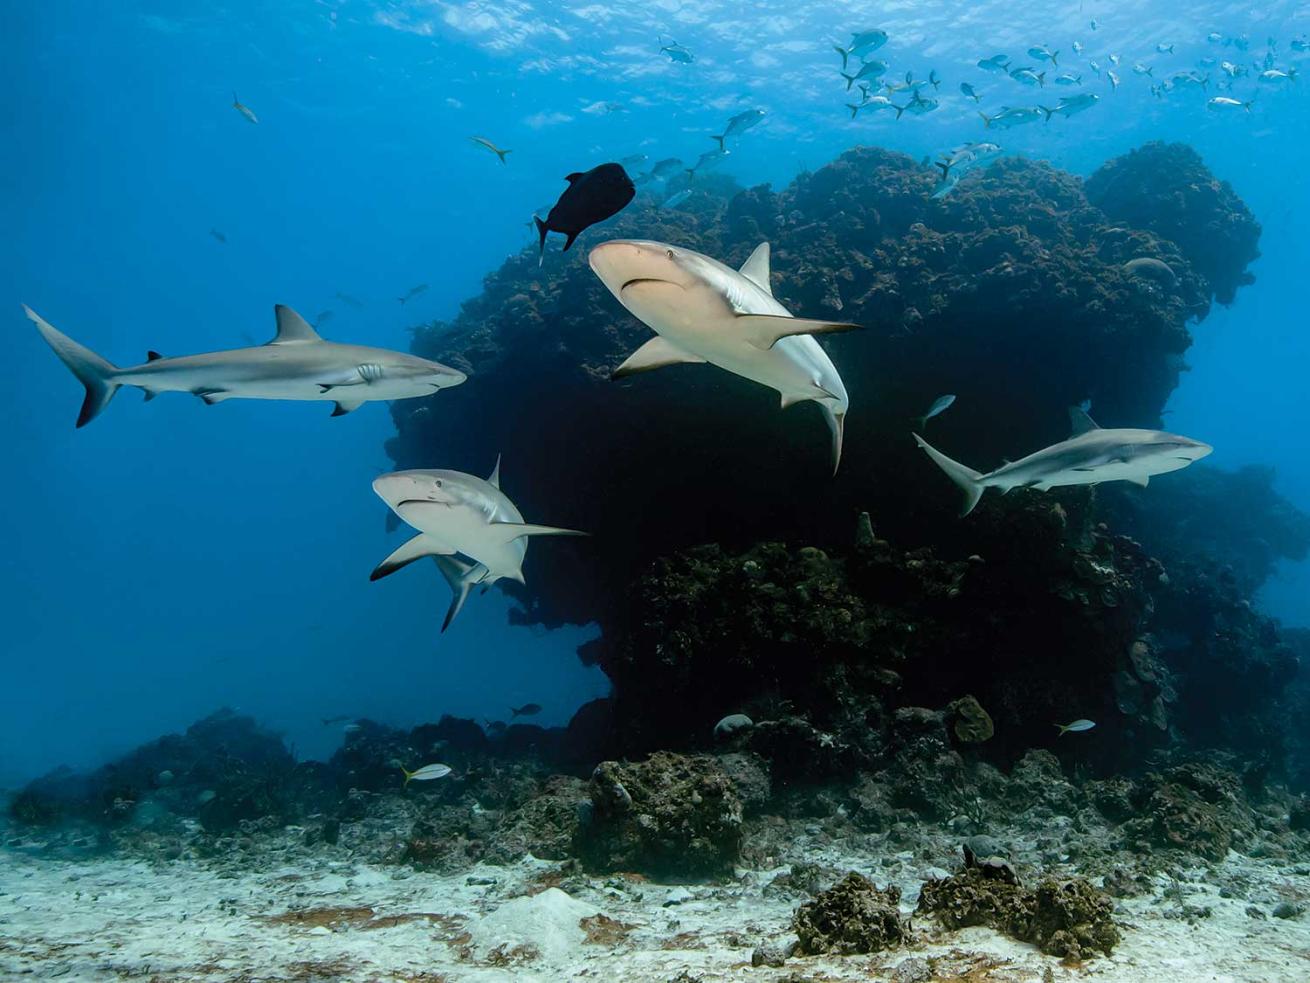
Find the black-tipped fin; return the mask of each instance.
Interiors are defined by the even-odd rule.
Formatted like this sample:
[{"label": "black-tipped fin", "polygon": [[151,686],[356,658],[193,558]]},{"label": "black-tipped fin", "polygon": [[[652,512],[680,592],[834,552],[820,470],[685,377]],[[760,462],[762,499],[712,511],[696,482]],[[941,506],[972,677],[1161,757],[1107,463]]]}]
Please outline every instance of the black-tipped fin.
[{"label": "black-tipped fin", "polygon": [[763,350],[769,350],[782,338],[797,335],[842,332],[859,329],[860,325],[843,322],[836,322],[772,315],[741,314],[736,317],[736,324],[745,335],[749,343]]}]

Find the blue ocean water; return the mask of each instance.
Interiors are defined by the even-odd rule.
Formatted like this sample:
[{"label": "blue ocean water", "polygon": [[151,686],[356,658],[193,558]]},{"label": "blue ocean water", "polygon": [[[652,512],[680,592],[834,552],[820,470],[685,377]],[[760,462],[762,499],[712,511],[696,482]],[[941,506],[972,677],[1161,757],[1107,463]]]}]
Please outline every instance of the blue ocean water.
[{"label": "blue ocean water", "polygon": [[[1310,30],[1304,4],[1057,3],[739,4],[336,2],[237,5],[202,2],[96,4],[58,0],[8,10],[0,200],[9,233],[0,244],[0,294],[11,303],[7,384],[0,391],[8,467],[3,489],[4,682],[0,705],[0,786],[62,763],[89,765],[227,704],[283,730],[303,755],[325,755],[341,737],[320,718],[349,714],[405,725],[447,714],[499,718],[514,704],[541,703],[541,722],[559,724],[607,682],[573,655],[586,627],[547,632],[507,626],[507,601],[493,591],[439,637],[448,592],[433,574],[368,585],[367,572],[391,546],[369,480],[388,465],[381,445],[395,430],[382,404],[329,420],[327,405],[233,401],[214,407],[172,395],[145,406],[127,391],[87,429],[73,430],[81,390],[21,314],[20,301],[115,363],[262,342],[273,334],[273,304],[289,303],[335,339],[405,349],[412,325],[453,315],[505,256],[532,245],[529,216],[560,193],[563,174],[633,154],[694,160],[736,112],[764,108],[766,120],[740,139],[722,170],[742,184],[784,183],[861,142],[925,156],[988,134],[958,83],[975,84],[988,111],[1052,97],[976,69],[977,58],[1048,43],[1102,100],[1085,114],[999,133],[1003,148],[1082,174],[1151,138],[1191,143],[1264,224],[1255,283],[1199,326],[1168,425],[1215,445],[1214,465],[1272,464],[1280,493],[1310,510],[1306,320],[1308,80],[1273,87],[1238,79],[1232,94],[1257,98],[1250,112],[1211,113],[1201,91],[1152,96],[1153,79],[1236,51],[1205,38],[1250,36],[1243,64],[1263,58],[1270,37],[1281,69],[1310,61],[1289,44]],[[921,117],[865,113],[851,123],[832,43],[874,23],[887,30],[890,72],[941,76],[940,109]],[[1310,624],[1310,573],[1297,566],[1265,587],[1263,606],[1289,624]],[[1087,67],[1121,54],[1117,91]],[[512,151],[504,165],[468,140],[479,134]],[[659,38],[686,46],[695,61],[680,65],[661,53]],[[234,92],[260,119],[253,126],[232,108]],[[402,306],[397,299],[419,283],[429,287]],[[517,479],[510,459],[502,469],[510,493]]]}]

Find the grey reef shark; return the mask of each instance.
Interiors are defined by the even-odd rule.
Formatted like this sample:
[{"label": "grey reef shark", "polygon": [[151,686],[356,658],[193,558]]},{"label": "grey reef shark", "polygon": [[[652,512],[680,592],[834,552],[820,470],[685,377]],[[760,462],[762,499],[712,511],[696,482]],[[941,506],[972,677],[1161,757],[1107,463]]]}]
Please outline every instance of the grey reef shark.
[{"label": "grey reef shark", "polygon": [[631,313],[657,333],[613,372],[614,379],[677,363],[708,363],[779,391],[783,408],[802,401],[817,402],[831,430],[833,473],[839,466],[848,395],[835,365],[812,335],[856,329],[859,325],[793,317],[771,294],[768,242],[761,243],[738,271],[702,254],[660,242],[616,239],[595,247],[589,255],[590,266],[614,296]]},{"label": "grey reef shark", "polygon": [[24,310],[52,349],[85,387],[86,393],[76,425],[82,427],[101,413],[121,386],[140,387],[149,401],[161,392],[187,392],[211,405],[232,398],[329,401],[335,404],[332,416],[344,415],[368,401],[421,397],[464,382],[467,376],[459,370],[414,355],[378,348],[325,341],[305,320],[288,306],[275,306],[277,333],[266,345],[167,358],[152,350],[140,365],[119,368],[62,333],[24,305]]},{"label": "grey reef shark", "polygon": [[964,491],[965,499],[960,516],[967,515],[974,509],[986,488],[997,488],[1006,493],[1015,488],[1032,488],[1041,492],[1054,487],[1096,484],[1107,481],[1124,480],[1146,487],[1150,477],[1179,470],[1209,455],[1213,449],[1210,445],[1184,437],[1160,431],[1128,428],[1099,428],[1079,406],[1069,408],[1073,432],[1071,437],[985,474],[957,462],[938,451],[917,434],[913,435],[919,447]]},{"label": "grey reef shark", "polygon": [[488,479],[453,470],[410,470],[383,474],[373,481],[373,490],[405,522],[420,532],[394,551],[374,569],[369,580],[376,581],[421,558],[432,555],[454,594],[442,627],[443,633],[459,612],[472,587],[480,584],[485,590],[502,577],[524,583],[522,568],[530,536],[587,536],[576,530],[525,523],[521,512],[500,488],[500,458]]}]

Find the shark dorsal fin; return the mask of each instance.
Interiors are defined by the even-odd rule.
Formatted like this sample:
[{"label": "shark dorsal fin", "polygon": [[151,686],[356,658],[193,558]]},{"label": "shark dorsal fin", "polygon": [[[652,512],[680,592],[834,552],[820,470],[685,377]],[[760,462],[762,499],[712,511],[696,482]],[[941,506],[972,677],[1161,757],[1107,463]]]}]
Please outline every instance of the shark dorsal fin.
[{"label": "shark dorsal fin", "polygon": [[500,488],[500,472],[501,456],[498,454],[495,466],[491,474],[487,480],[493,487]]},{"label": "shark dorsal fin", "polygon": [[770,247],[767,241],[759,244],[740,269],[741,274],[763,289],[772,296],[770,281]]},{"label": "shark dorsal fin", "polygon": [[1100,428],[1081,407],[1071,406],[1068,411],[1070,419],[1072,434],[1075,437]]},{"label": "shark dorsal fin", "polygon": [[276,336],[268,344],[279,344],[321,341],[321,337],[317,333],[301,316],[289,307],[281,304],[275,306],[275,313],[277,328]]},{"label": "shark dorsal fin", "polygon": [[162,355],[158,352],[153,350],[147,351],[147,361],[152,362],[161,359]]}]

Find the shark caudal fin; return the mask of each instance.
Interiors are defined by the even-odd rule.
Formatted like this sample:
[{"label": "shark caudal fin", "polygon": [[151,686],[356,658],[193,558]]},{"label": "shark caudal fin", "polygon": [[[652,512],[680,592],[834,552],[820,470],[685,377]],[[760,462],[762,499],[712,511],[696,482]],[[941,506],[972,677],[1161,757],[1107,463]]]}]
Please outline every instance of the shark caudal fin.
[{"label": "shark caudal fin", "polygon": [[452,589],[453,596],[441,628],[443,634],[459,613],[473,586],[482,581],[488,572],[486,567],[478,563],[470,563],[453,556],[435,556],[438,568]]},{"label": "shark caudal fin", "polygon": [[86,393],[76,424],[79,429],[92,420],[107,406],[119,387],[112,377],[119,371],[116,367],[89,349],[66,336],[43,319],[27,306],[22,305],[26,315],[37,327],[42,336],[61,360],[85,387]]},{"label": "shark caudal fin", "polygon": [[831,432],[832,438],[832,458],[833,464],[832,475],[836,474],[840,464],[843,442],[845,415],[845,411],[837,412],[826,402],[818,402]]},{"label": "shark caudal fin", "polygon": [[536,224],[540,239],[539,264],[539,268],[544,263],[544,252],[547,233],[547,224],[540,218],[534,215],[534,220]]},{"label": "shark caudal fin", "polygon": [[977,504],[984,490],[981,474],[957,462],[936,450],[917,434],[913,435],[916,442],[943,471],[964,491],[965,499],[960,516],[967,516]]}]

